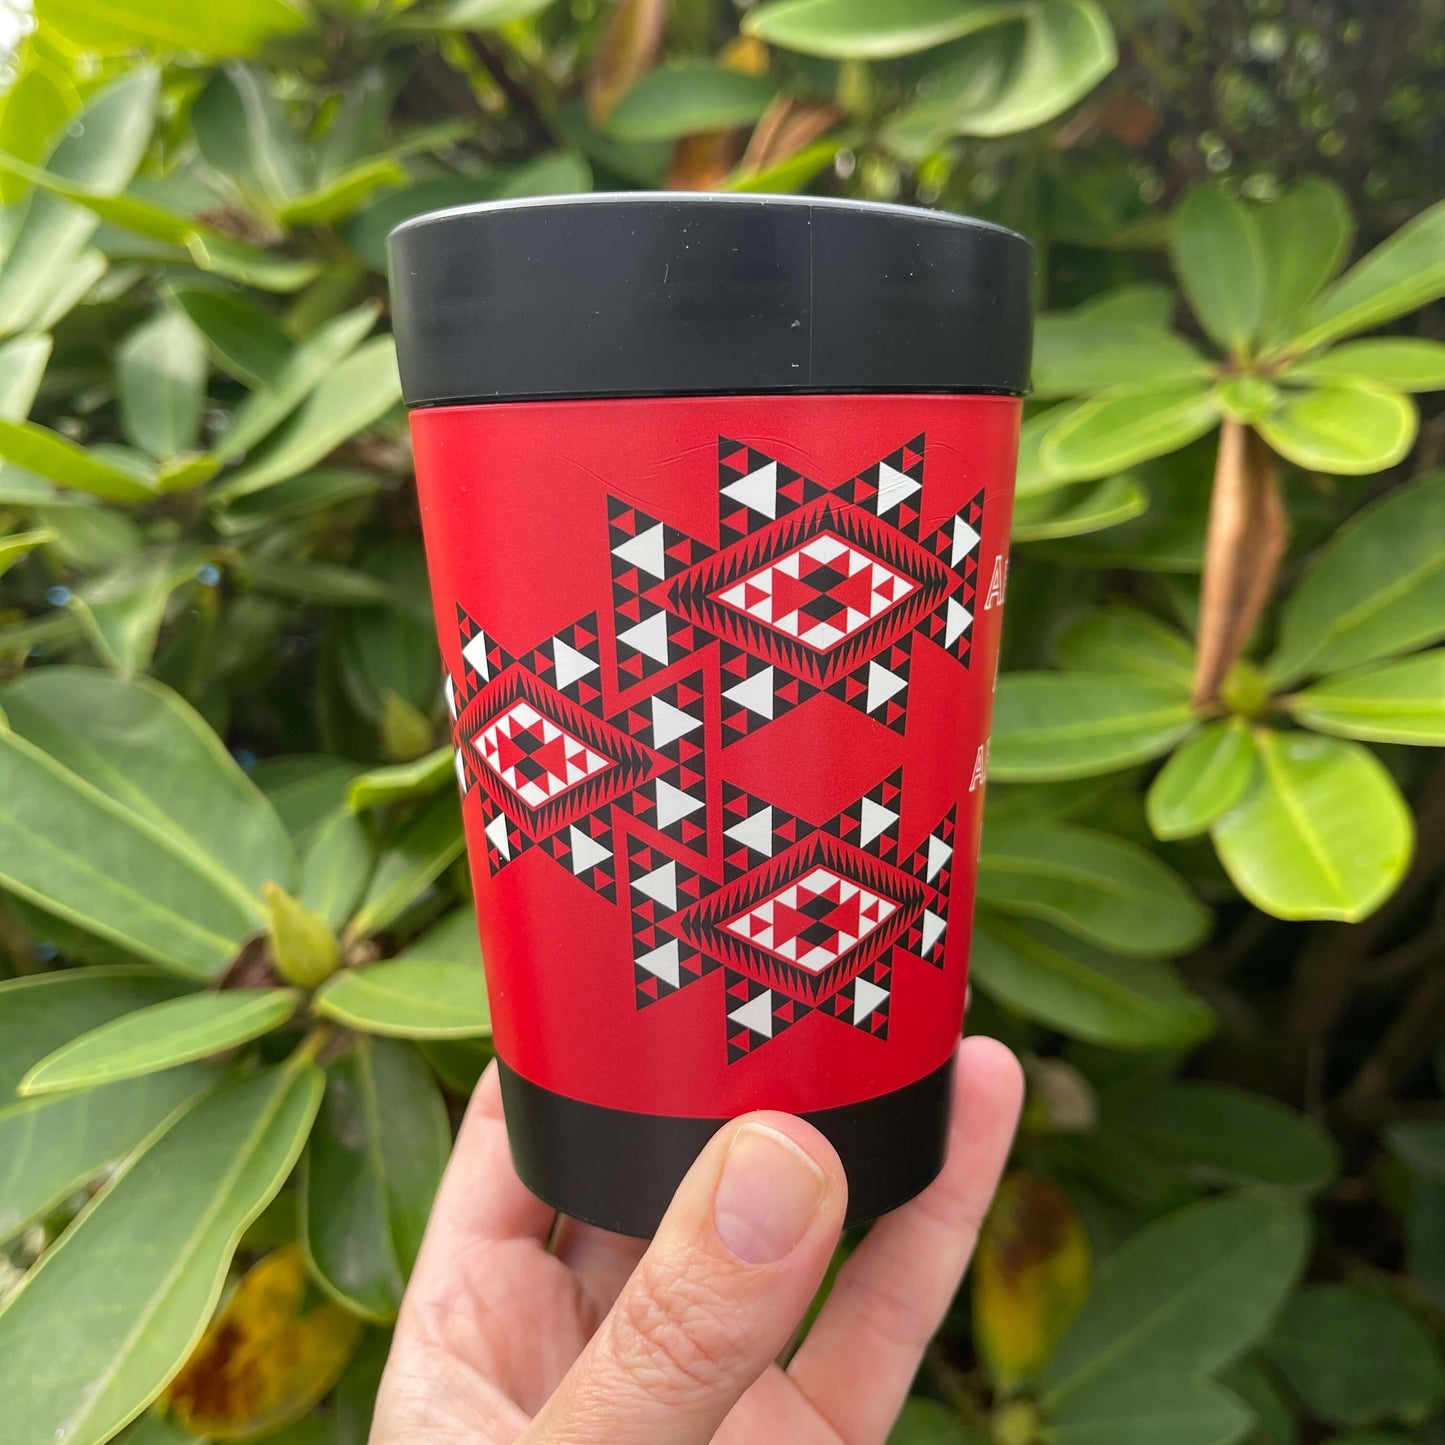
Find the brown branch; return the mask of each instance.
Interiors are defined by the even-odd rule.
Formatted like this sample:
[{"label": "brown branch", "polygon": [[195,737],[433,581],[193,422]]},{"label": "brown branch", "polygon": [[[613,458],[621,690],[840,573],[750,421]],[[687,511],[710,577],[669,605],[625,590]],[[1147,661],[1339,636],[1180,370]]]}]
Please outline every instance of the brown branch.
[{"label": "brown branch", "polygon": [[496,52],[479,33],[470,32],[465,36],[470,49],[504,95],[513,111],[521,119],[536,142],[549,149],[557,143],[552,128],[528,90],[508,72],[504,58]]},{"label": "brown branch", "polygon": [[1223,423],[1218,450],[1206,547],[1198,645],[1192,700],[1197,708],[1213,704],[1229,671],[1240,656],[1270,596],[1288,541],[1288,526],[1272,455],[1264,441],[1246,424],[1228,417]]}]

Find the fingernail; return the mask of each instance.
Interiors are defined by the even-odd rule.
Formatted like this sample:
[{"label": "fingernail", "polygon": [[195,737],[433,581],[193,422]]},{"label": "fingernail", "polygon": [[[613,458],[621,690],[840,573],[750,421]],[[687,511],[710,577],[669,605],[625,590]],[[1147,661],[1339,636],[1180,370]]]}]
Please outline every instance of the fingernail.
[{"label": "fingernail", "polygon": [[780,1131],[750,1123],[738,1130],[730,1146],[716,1191],[714,1205],[715,1228],[724,1245],[741,1262],[758,1265],[776,1262],[788,1254],[802,1239],[818,1209],[826,1181],[820,1166],[800,1147]]}]

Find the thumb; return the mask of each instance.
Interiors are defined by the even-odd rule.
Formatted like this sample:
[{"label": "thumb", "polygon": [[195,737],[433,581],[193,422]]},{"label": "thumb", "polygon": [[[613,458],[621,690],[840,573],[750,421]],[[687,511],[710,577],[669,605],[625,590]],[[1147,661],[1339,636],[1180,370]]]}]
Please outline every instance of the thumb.
[{"label": "thumb", "polygon": [[785,1347],[820,1283],[841,1230],[846,1200],[844,1171],[832,1146],[812,1126],[786,1115],[762,1112],[733,1121],[714,1137],[682,1182],[656,1236],[595,1336],[522,1438],[526,1445],[641,1445],[706,1445],[742,1394]]}]

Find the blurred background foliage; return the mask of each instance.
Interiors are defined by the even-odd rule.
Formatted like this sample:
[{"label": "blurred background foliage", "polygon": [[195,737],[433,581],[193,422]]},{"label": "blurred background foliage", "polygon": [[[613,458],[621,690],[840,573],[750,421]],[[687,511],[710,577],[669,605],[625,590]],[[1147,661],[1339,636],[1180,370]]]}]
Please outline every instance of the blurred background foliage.
[{"label": "blurred background foliage", "polygon": [[970,211],[1024,229],[1039,250],[1040,345],[1025,431],[974,953],[971,1023],[1019,1049],[1031,1080],[1024,1129],[965,1296],[931,1349],[896,1445],[1382,1445],[1444,1441],[1441,1341],[1445,1317],[1445,769],[1445,424],[1430,393],[1445,384],[1441,0],[800,0],[226,0],[42,0],[0,8],[0,1396],[13,1445],[246,1438],[359,1445],[394,1317],[462,1102],[488,1057],[488,1026],[386,304],[384,235],[400,218],[445,204],[593,189],[704,188],[859,196]]}]

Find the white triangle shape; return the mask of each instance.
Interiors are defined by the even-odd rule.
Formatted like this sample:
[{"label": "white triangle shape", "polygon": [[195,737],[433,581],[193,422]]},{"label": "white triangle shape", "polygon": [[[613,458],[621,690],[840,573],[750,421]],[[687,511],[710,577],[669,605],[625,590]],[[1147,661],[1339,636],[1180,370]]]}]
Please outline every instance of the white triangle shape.
[{"label": "white triangle shape", "polygon": [[652,527],[619,544],[612,549],[615,556],[659,579],[664,578],[666,570],[663,524],[658,523]]},{"label": "white triangle shape", "polygon": [[504,860],[509,860],[511,856],[507,833],[506,816],[500,814],[484,826],[484,831],[487,838]]},{"label": "white triangle shape", "polygon": [[881,516],[920,490],[921,484],[885,462],[879,462],[879,481],[876,502],[877,513]]},{"label": "white triangle shape", "polygon": [[871,713],[906,687],[906,680],[887,670],[875,661],[869,664],[866,710]]},{"label": "white triangle shape", "polygon": [[570,865],[574,874],[580,877],[583,873],[611,858],[612,852],[592,838],[575,825],[570,825],[571,858]]},{"label": "white triangle shape", "polygon": [[774,717],[774,669],[770,666],[725,690],[723,695],[758,715],[770,720]]},{"label": "white triangle shape", "polygon": [[599,664],[565,643],[559,638],[554,637],[551,642],[556,675],[555,684],[559,689],[565,688],[581,678],[598,669]]},{"label": "white triangle shape", "polygon": [[632,885],[647,896],[669,908],[675,910],[677,905],[676,872],[676,863],[669,861],[653,871],[633,881]]},{"label": "white triangle shape", "polygon": [[463,657],[484,681],[491,679],[486,653],[487,639],[484,633],[478,631],[462,648]]},{"label": "white triangle shape", "polygon": [[972,613],[955,598],[950,598],[947,602],[945,632],[945,646],[952,646],[964,632],[972,621]]},{"label": "white triangle shape", "polygon": [[863,1023],[889,996],[887,990],[863,978],[855,980],[854,990],[855,994],[852,1021],[855,1025]]},{"label": "white triangle shape", "polygon": [[680,987],[680,971],[679,940],[673,939],[661,946],[637,958],[636,962],[638,966],[675,987]]},{"label": "white triangle shape", "polygon": [[950,562],[955,567],[962,561],[980,540],[979,533],[960,514],[955,517]]},{"label": "white triangle shape", "polygon": [[458,713],[455,691],[455,686],[452,677],[448,674],[444,676],[444,694],[448,713],[454,723],[457,719]]},{"label": "white triangle shape", "polygon": [[464,798],[468,790],[468,783],[462,757],[460,751],[454,751],[454,765],[460,792]]},{"label": "white triangle shape", "polygon": [[655,747],[662,747],[702,726],[702,721],[666,702],[657,695],[651,699],[652,722]]},{"label": "white triangle shape", "polygon": [[725,830],[725,835],[766,856],[772,856],[773,808],[769,805],[740,822]]},{"label": "white triangle shape", "polygon": [[936,835],[931,835],[928,840],[928,850],[926,870],[926,879],[931,882],[952,856],[953,848]]},{"label": "white triangle shape", "polygon": [[657,818],[657,827],[661,830],[704,807],[704,801],[693,797],[663,780],[659,779],[656,784]]},{"label": "white triangle shape", "polygon": [[770,1039],[773,1034],[772,990],[765,990],[753,999],[730,1012],[728,1018],[754,1032]]},{"label": "white triangle shape", "polygon": [[667,627],[667,614],[661,611],[617,635],[619,640],[664,665],[669,662]]},{"label": "white triangle shape", "polygon": [[922,951],[925,956],[930,953],[944,934],[946,926],[946,920],[930,910],[925,910],[921,918],[922,932]]},{"label": "white triangle shape", "polygon": [[898,818],[898,813],[884,807],[871,799],[865,797],[862,801],[860,812],[860,832],[857,846],[865,847],[889,828]]},{"label": "white triangle shape", "polygon": [[777,519],[777,462],[771,461],[722,488],[722,494],[771,519]]}]

